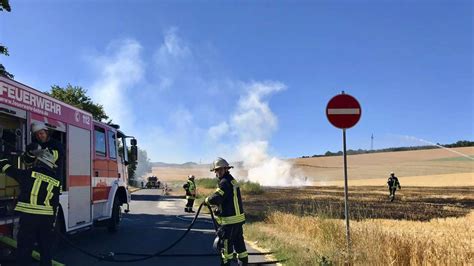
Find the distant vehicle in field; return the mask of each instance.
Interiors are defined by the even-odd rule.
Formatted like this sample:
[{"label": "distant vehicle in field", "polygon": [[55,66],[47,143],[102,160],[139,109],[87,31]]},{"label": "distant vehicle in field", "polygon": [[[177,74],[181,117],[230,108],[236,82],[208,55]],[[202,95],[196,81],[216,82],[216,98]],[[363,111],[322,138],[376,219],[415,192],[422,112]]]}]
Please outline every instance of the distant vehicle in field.
[{"label": "distant vehicle in field", "polygon": [[149,176],[147,179],[146,188],[155,188],[159,189],[161,187],[161,183],[156,176]]}]

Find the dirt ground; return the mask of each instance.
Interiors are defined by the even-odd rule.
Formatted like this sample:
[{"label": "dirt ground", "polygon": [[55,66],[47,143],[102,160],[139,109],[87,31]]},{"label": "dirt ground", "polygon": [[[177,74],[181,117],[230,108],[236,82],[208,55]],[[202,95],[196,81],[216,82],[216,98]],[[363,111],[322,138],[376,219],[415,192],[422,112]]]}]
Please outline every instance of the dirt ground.
[{"label": "dirt ground", "polygon": [[[388,189],[384,186],[375,187],[371,186],[349,187],[350,213],[351,219],[361,220],[374,218],[403,220],[426,221],[435,218],[457,217],[464,216],[474,209],[474,187],[404,187],[396,192],[396,198],[394,202],[390,202],[388,198]],[[299,215],[317,215],[332,218],[344,219],[344,191],[342,187],[325,187],[279,188],[266,188],[262,195],[245,195],[244,199],[246,215],[253,220],[259,220],[264,218],[267,212],[281,211]]]},{"label": "dirt ground", "polygon": [[[445,174],[436,175],[414,176],[399,176],[399,182],[405,186],[433,187],[444,187],[446,186],[453,187],[474,186],[474,173],[473,172],[469,173],[465,173]],[[348,182],[349,186],[366,186],[383,185],[387,183],[387,178],[361,179],[354,179],[350,176]],[[337,180],[335,181],[325,181],[319,182],[315,180],[314,185],[325,186],[344,186],[344,180]]]}]

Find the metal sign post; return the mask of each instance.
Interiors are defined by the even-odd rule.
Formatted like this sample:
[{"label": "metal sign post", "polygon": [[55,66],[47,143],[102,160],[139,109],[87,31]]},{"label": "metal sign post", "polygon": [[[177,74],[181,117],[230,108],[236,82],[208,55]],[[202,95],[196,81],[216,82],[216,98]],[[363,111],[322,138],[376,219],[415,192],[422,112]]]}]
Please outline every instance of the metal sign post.
[{"label": "metal sign post", "polygon": [[342,129],[343,135],[343,153],[344,175],[344,197],[345,209],[344,209],[346,229],[347,251],[348,258],[350,258],[351,250],[350,228],[349,223],[349,210],[348,187],[347,161],[346,142],[346,129],[354,126],[360,119],[362,110],[357,100],[353,97],[344,93],[344,90],[341,94],[334,97],[328,102],[326,109],[326,114],[329,121],[335,127]]},{"label": "metal sign post", "polygon": [[349,210],[348,189],[348,182],[347,167],[347,163],[346,142],[346,131],[347,130],[343,129],[343,151],[344,171],[344,194],[345,216],[346,232],[347,248],[348,254],[350,254],[351,248],[350,228],[349,223]]}]

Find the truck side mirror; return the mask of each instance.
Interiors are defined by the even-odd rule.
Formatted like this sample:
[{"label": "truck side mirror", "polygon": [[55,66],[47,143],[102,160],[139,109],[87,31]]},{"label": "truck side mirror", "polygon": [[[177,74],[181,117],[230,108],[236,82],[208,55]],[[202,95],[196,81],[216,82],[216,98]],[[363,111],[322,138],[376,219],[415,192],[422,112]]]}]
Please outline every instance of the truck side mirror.
[{"label": "truck side mirror", "polygon": [[138,150],[137,146],[133,145],[131,147],[131,158],[132,162],[136,162],[138,159]]},{"label": "truck side mirror", "polygon": [[130,140],[131,146],[137,146],[137,140],[134,138]]}]

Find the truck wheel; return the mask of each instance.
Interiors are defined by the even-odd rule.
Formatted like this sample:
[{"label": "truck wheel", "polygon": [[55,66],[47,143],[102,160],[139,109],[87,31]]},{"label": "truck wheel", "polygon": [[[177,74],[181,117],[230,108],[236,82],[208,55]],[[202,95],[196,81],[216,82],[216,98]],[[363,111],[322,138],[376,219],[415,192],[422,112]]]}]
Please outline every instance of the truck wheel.
[{"label": "truck wheel", "polygon": [[118,231],[119,224],[121,220],[122,216],[122,211],[119,199],[117,194],[114,199],[112,210],[112,215],[108,222],[108,223],[107,227],[109,232],[113,233]]}]

